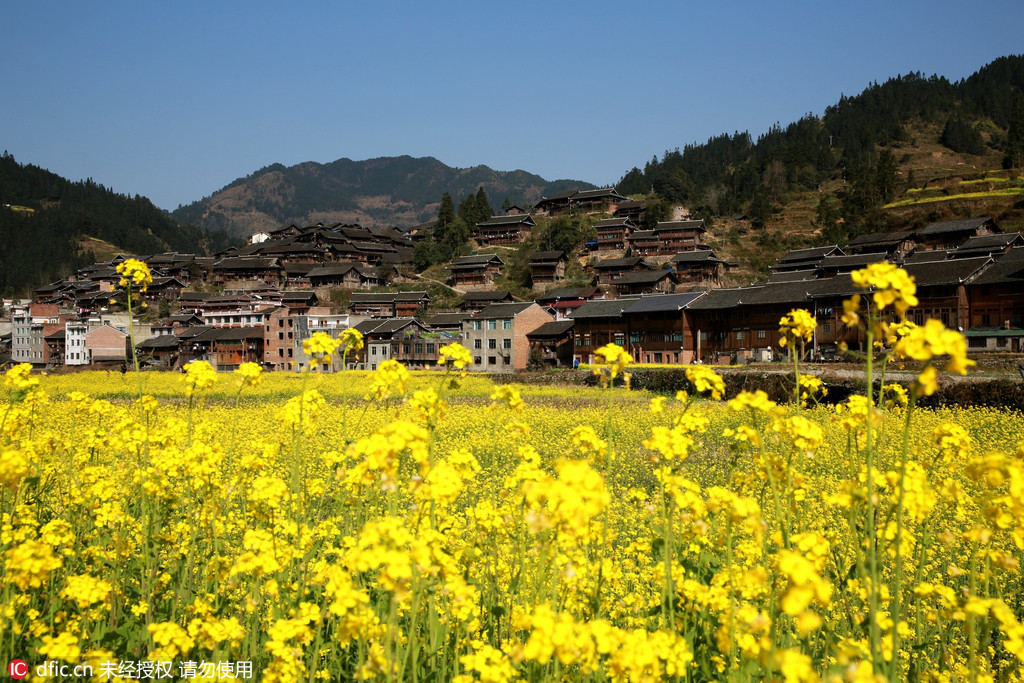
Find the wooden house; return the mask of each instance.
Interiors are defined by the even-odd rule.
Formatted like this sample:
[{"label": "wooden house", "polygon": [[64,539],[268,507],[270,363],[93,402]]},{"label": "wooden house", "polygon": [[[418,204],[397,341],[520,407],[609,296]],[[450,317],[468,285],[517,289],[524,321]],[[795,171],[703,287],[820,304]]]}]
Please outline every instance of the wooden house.
[{"label": "wooden house", "polygon": [[374,293],[352,293],[350,300],[351,313],[357,315],[363,315],[376,318],[411,317],[425,311],[429,304],[430,298],[426,291]]},{"label": "wooden house", "polygon": [[532,283],[534,287],[554,284],[565,277],[565,270],[568,259],[564,251],[541,251],[535,252],[530,256],[529,265]]},{"label": "wooden house", "polygon": [[624,310],[624,319],[628,342],[627,349],[636,362],[647,363],[688,364],[695,358],[696,348],[691,314],[686,308],[704,295],[703,291],[689,293],[643,296]]},{"label": "wooden house", "polygon": [[646,215],[647,202],[640,200],[626,200],[618,203],[617,207],[614,213],[615,218],[628,220],[635,226],[643,225]]},{"label": "wooden house", "polygon": [[497,216],[476,224],[476,239],[480,245],[509,245],[522,243],[530,234],[532,229],[536,224],[530,215],[517,215]]},{"label": "wooden house", "polygon": [[470,291],[465,293],[458,307],[461,312],[472,314],[477,313],[493,303],[510,303],[514,302],[514,298],[508,290],[481,290],[479,291]]},{"label": "wooden house", "polygon": [[658,245],[658,254],[664,255],[696,250],[701,248],[701,240],[706,231],[704,220],[685,220],[681,221],[660,222],[655,226],[654,231]]},{"label": "wooden house", "polygon": [[721,276],[725,261],[718,258],[712,250],[678,252],[669,263],[680,283],[691,283],[715,286],[721,286]]},{"label": "wooden house", "polygon": [[615,279],[627,273],[652,270],[652,266],[640,256],[610,259],[602,259],[595,262],[592,267],[598,285],[609,285]]},{"label": "wooden house", "polygon": [[596,250],[601,251],[621,251],[627,248],[630,237],[637,228],[636,224],[628,218],[611,218],[598,221],[594,226],[596,237]]},{"label": "wooden house", "polygon": [[575,323],[571,320],[558,320],[545,323],[526,335],[530,349],[530,358],[538,360],[542,365],[549,368],[562,367],[572,367],[574,351],[572,329]]},{"label": "wooden house", "polygon": [[596,286],[576,288],[558,288],[536,297],[536,302],[543,307],[552,312],[556,320],[561,320],[567,318],[575,310],[590,300],[603,299],[604,295]]},{"label": "wooden house", "polygon": [[649,271],[627,273],[613,280],[610,285],[616,292],[618,296],[623,296],[671,292],[678,283],[678,277],[670,270],[653,270]]},{"label": "wooden house", "polygon": [[614,299],[589,301],[572,312],[574,347],[574,359],[582,363],[593,363],[594,352],[599,348],[611,342],[627,349],[627,331],[623,315],[625,310],[639,299],[639,296]]},{"label": "wooden house", "polygon": [[454,286],[462,288],[482,288],[489,287],[500,274],[504,263],[497,254],[475,254],[460,257],[453,262],[449,268]]},{"label": "wooden house", "polygon": [[954,249],[962,245],[971,238],[989,235],[999,232],[998,228],[991,217],[981,217],[968,219],[936,222],[930,224],[916,232],[916,239],[918,247],[930,250],[935,249]]}]

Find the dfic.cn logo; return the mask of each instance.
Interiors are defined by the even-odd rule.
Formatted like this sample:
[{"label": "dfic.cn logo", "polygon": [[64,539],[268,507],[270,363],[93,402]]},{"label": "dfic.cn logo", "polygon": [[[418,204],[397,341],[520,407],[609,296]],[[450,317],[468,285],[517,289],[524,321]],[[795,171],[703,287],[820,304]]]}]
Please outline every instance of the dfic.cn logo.
[{"label": "dfic.cn logo", "polygon": [[29,668],[27,663],[19,659],[10,661],[8,669],[9,675],[14,678],[21,679],[28,675]]}]

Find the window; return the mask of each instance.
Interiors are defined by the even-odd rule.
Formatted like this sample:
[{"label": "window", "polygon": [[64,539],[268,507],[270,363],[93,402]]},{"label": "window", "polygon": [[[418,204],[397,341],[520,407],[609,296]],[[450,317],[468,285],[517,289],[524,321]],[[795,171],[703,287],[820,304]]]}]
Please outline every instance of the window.
[{"label": "window", "polygon": [[492,330],[496,329],[497,327],[497,321],[495,320],[488,320],[487,323],[487,329]]},{"label": "window", "polygon": [[428,343],[426,346],[426,352],[429,354],[433,354],[435,351],[435,344],[433,343]]},{"label": "window", "polygon": [[414,345],[414,349],[416,354],[422,354],[423,352],[423,344],[421,343],[415,343]]},{"label": "window", "polygon": [[493,356],[489,356],[488,359],[488,364],[492,365],[496,364],[496,358]]},{"label": "window", "polygon": [[377,350],[376,346],[371,345],[370,349],[371,355],[372,356],[376,356],[377,354]]},{"label": "window", "polygon": [[403,354],[407,355],[410,353],[410,349],[411,347],[409,343],[404,343],[402,346],[402,350]]},{"label": "window", "polygon": [[708,337],[707,332],[700,332],[700,337],[701,341],[707,341]]},{"label": "window", "polygon": [[481,358],[480,356],[476,356],[475,358],[474,356],[474,364],[479,365],[481,364]]},{"label": "window", "polygon": [[503,329],[509,330],[512,329],[512,321],[513,320],[509,319],[507,320],[503,320]]},{"label": "window", "polygon": [[284,338],[284,332],[279,332],[278,334],[278,338],[279,340],[283,340]]},{"label": "window", "polygon": [[512,348],[512,340],[511,338],[507,338],[503,340],[503,349],[504,349],[508,350]]},{"label": "window", "polygon": [[766,330],[758,330],[758,339],[765,339],[766,337]]},{"label": "window", "polygon": [[496,349],[497,347],[497,340],[492,338],[493,339],[488,339],[488,348],[491,349]]},{"label": "window", "polygon": [[288,357],[291,358],[293,357],[293,350],[294,349],[290,348],[288,350]]},{"label": "window", "polygon": [[473,329],[476,330],[481,330],[481,321],[479,320],[474,320],[473,323]]},{"label": "window", "polygon": [[738,331],[737,334],[737,340],[744,340],[745,335],[744,331]]},{"label": "window", "polygon": [[474,340],[474,349],[478,349],[476,350],[482,349],[482,340],[478,338]]}]

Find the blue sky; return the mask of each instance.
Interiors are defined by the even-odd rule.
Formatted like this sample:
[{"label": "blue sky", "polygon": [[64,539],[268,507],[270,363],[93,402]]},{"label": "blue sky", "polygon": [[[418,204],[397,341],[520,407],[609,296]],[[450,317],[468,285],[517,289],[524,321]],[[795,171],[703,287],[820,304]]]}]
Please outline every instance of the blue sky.
[{"label": "blue sky", "polygon": [[166,210],[194,201],[266,165],[399,155],[432,156],[454,167],[486,165],[497,170],[525,169],[549,179],[574,178],[605,186],[662,152],[726,132],[748,130],[756,137],[777,121],[784,125],[807,113],[820,114],[843,94],[857,94],[870,83],[915,70],[960,80],[999,56],[1024,53],[1024,1],[997,0],[973,7],[948,1],[766,2],[388,2],[11,2],[0,12],[0,146],[18,158],[74,180],[89,177],[121,193],[146,195]]}]

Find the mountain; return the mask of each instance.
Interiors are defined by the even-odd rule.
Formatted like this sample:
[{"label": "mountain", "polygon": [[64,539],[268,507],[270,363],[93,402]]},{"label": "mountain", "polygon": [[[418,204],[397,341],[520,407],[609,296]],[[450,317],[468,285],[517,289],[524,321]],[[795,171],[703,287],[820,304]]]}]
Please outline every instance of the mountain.
[{"label": "mountain", "polygon": [[205,231],[191,226],[181,226],[145,197],[119,194],[91,180],[72,182],[54,173],[30,164],[21,164],[6,152],[0,159],[0,294],[23,294],[33,287],[65,277],[76,269],[95,261],[94,246],[107,243],[131,255],[175,251],[204,254],[224,248],[230,243],[226,233]]},{"label": "mountain", "polygon": [[257,231],[290,223],[358,223],[364,226],[410,226],[436,219],[442,195],[448,192],[456,202],[483,187],[492,205],[498,208],[506,197],[514,204],[532,204],[543,197],[574,189],[595,189],[594,185],[582,181],[566,180],[549,181],[525,171],[496,171],[484,166],[461,169],[450,167],[431,157],[419,158],[401,156],[355,161],[345,158],[325,164],[307,162],[288,167],[281,164],[273,164],[233,182],[210,196],[176,210],[172,215],[179,223],[196,225],[209,229],[222,229],[234,236],[247,236]]}]

